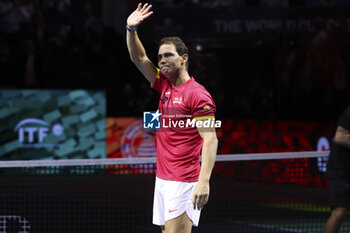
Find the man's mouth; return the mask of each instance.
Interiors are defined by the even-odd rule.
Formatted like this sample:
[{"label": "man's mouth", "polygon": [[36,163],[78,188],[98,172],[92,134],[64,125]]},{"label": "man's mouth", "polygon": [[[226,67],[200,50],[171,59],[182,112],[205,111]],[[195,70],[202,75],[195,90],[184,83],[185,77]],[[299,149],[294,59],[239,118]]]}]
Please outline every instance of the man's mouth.
[{"label": "man's mouth", "polygon": [[162,65],[161,70],[169,69],[171,67],[167,66],[163,66]]}]

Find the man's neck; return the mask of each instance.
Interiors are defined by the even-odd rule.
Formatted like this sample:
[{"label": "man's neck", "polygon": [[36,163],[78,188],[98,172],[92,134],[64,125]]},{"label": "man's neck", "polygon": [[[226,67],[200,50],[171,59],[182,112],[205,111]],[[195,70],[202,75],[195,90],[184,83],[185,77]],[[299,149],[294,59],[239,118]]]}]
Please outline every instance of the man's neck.
[{"label": "man's neck", "polygon": [[179,73],[175,74],[172,76],[170,76],[170,79],[172,83],[173,87],[176,87],[181,85],[187,82],[190,78],[189,74],[188,74],[187,70],[183,70],[185,71],[179,71]]}]

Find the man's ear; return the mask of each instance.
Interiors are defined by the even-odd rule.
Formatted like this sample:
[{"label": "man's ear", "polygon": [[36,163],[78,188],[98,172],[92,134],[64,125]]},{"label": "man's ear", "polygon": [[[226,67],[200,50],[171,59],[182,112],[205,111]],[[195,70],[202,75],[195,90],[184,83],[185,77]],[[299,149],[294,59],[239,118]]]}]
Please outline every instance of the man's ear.
[{"label": "man's ear", "polygon": [[189,57],[188,54],[183,54],[182,56],[183,60],[183,64],[186,64],[188,60]]}]

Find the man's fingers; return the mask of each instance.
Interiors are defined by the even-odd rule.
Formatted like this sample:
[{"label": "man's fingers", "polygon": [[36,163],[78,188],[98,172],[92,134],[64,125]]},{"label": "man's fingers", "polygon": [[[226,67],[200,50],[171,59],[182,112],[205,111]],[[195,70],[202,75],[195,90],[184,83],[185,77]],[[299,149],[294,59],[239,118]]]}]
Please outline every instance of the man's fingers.
[{"label": "man's fingers", "polygon": [[146,7],[146,12],[148,12],[152,7],[152,5],[148,5],[147,9]]},{"label": "man's fingers", "polygon": [[194,209],[198,209],[199,210],[203,209],[205,204],[207,204],[208,200],[208,195],[206,194],[204,195],[196,195],[196,197],[194,201],[193,200],[194,205]]},{"label": "man's fingers", "polygon": [[147,7],[148,5],[149,7],[148,3],[145,3],[142,8],[141,11],[142,12],[144,12]]},{"label": "man's fingers", "polygon": [[196,209],[197,195],[193,195],[192,201],[193,205],[193,209]]},{"label": "man's fingers", "polygon": [[200,205],[203,203],[203,195],[200,195],[197,200],[197,204]]},{"label": "man's fingers", "polygon": [[149,12],[145,15],[143,17],[144,19],[148,17],[152,14],[153,14],[153,11],[152,11],[150,12]]},{"label": "man's fingers", "polygon": [[141,11],[141,12],[143,15],[148,14],[150,10],[152,7],[152,5],[147,5],[149,6]]},{"label": "man's fingers", "polygon": [[206,204],[207,204],[209,197],[210,196],[206,194],[204,197],[204,199],[203,203]]},{"label": "man's fingers", "polygon": [[197,203],[198,207],[198,210],[201,210],[203,208],[204,204],[204,199],[205,199],[204,195],[200,195],[200,197],[198,199],[198,205]]},{"label": "man's fingers", "polygon": [[147,3],[143,5],[141,4],[143,3],[139,3],[136,10],[130,15],[127,21],[128,25],[131,26],[136,26],[143,22],[143,20],[147,18],[151,15],[154,14],[152,13],[154,12],[149,10],[153,7]]}]

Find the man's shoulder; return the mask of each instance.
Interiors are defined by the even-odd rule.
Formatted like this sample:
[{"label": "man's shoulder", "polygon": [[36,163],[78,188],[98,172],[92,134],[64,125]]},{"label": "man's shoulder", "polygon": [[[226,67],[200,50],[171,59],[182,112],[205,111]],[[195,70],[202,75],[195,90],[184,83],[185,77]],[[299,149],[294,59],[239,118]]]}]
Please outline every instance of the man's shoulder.
[{"label": "man's shoulder", "polygon": [[201,84],[197,82],[194,78],[191,79],[193,79],[191,83],[192,84],[188,86],[188,91],[195,94],[196,93],[206,93],[210,94],[209,93],[205,87]]},{"label": "man's shoulder", "polygon": [[193,79],[190,86],[189,84],[186,88],[186,95],[190,100],[190,102],[195,103],[203,101],[206,101],[213,102],[212,96],[211,95],[206,89],[206,88],[195,80]]}]

